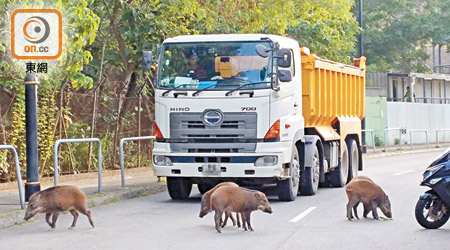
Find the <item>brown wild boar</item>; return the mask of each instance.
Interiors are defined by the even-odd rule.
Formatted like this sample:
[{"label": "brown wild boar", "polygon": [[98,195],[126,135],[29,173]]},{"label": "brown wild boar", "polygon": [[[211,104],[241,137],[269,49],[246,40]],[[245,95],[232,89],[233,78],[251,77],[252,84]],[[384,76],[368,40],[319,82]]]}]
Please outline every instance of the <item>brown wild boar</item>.
[{"label": "brown wild boar", "polygon": [[345,187],[347,195],[349,200],[347,206],[347,216],[348,220],[354,219],[351,210],[353,208],[356,218],[359,219],[357,213],[357,208],[360,202],[363,203],[364,209],[364,218],[367,218],[367,214],[372,211],[373,218],[378,220],[379,218],[377,211],[377,208],[380,208],[384,215],[388,217],[388,218],[392,218],[391,205],[390,201],[388,197],[383,190],[368,177],[364,176],[356,176]]},{"label": "brown wild boar", "polygon": [[251,212],[256,210],[260,210],[267,213],[272,213],[272,210],[265,194],[261,192],[252,190],[244,189],[239,187],[227,186],[223,186],[214,191],[211,196],[211,204],[212,208],[215,212],[215,227],[218,232],[221,233],[220,226],[220,220],[224,212],[236,212],[241,213],[243,222],[243,226],[244,230],[247,230],[247,224],[250,231],[254,231],[250,223],[250,216]]},{"label": "brown wild boar", "polygon": [[[237,183],[231,182],[224,182],[217,184],[215,187],[203,194],[201,201],[201,207],[199,215],[200,218],[202,218],[212,210],[210,199],[212,193],[218,188],[224,186],[231,186],[238,187]],[[228,219],[229,217],[232,221],[234,227],[236,225],[236,221],[233,217],[231,213],[227,212],[225,212],[225,218],[223,222],[222,221],[220,226],[225,227]],[[237,226],[240,227],[240,223],[239,214],[237,213],[236,212]]]},{"label": "brown wild boar", "polygon": [[[87,208],[86,203],[86,197],[83,191],[77,187],[68,185],[61,186],[55,186],[33,194],[30,198],[24,220],[28,220],[38,213],[46,213],[46,221],[52,229],[55,228],[56,221],[60,212],[70,211],[74,218],[70,229],[75,227],[78,217],[78,211],[87,216],[92,227],[94,227],[90,212]],[[50,217],[52,214],[52,222],[50,222]]]}]

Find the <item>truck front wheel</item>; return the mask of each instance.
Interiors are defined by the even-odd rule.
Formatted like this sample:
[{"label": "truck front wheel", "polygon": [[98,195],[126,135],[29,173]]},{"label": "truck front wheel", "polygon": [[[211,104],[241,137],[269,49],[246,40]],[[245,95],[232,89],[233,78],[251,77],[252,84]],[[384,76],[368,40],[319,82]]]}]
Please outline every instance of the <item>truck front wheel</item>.
[{"label": "truck front wheel", "polygon": [[320,172],[320,158],[319,152],[317,148],[315,145],[312,162],[312,166],[310,167],[305,168],[305,170],[301,172],[300,179],[300,193],[303,195],[313,195],[317,192],[319,184]]},{"label": "truck front wheel", "polygon": [[192,186],[192,182],[190,179],[179,177],[167,177],[167,186],[170,197],[175,200],[186,199],[188,199],[191,192]]},{"label": "truck front wheel", "polygon": [[349,165],[349,171],[347,183],[354,177],[356,177],[358,174],[359,162],[359,157],[360,157],[359,153],[358,146],[357,142],[353,139],[350,139],[346,141],[348,147]]},{"label": "truck front wheel", "polygon": [[342,156],[337,168],[330,172],[330,181],[332,186],[335,187],[342,187],[346,184],[348,176],[349,168],[349,164],[348,149],[346,144],[344,141],[344,145],[342,147],[343,149]]},{"label": "truck front wheel", "polygon": [[300,169],[300,165],[299,154],[297,149],[294,145],[294,147],[288,169],[289,173],[289,178],[285,180],[280,180],[277,182],[278,194],[279,199],[283,201],[294,201],[298,193],[300,177],[299,179]]}]

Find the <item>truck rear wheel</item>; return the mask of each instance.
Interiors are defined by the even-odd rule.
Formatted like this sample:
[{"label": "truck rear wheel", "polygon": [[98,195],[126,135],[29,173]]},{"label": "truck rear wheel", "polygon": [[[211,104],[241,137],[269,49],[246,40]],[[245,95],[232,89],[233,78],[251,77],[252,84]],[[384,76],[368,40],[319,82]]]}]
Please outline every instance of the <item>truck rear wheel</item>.
[{"label": "truck rear wheel", "polygon": [[299,179],[300,169],[300,165],[299,154],[297,149],[294,145],[294,147],[291,158],[291,162],[289,164],[289,178],[285,180],[279,180],[277,183],[278,192],[278,196],[281,201],[294,201],[298,193],[299,188],[299,184],[300,178]]},{"label": "truck rear wheel", "polygon": [[335,187],[342,187],[346,184],[348,176],[349,168],[348,149],[346,144],[344,141],[342,156],[337,168],[331,172],[330,173],[330,181],[332,186]]},{"label": "truck rear wheel", "polygon": [[357,176],[358,175],[359,161],[359,157],[360,157],[357,143],[354,139],[353,139],[346,140],[346,142],[348,147],[349,165],[349,172],[347,182],[348,183],[352,178]]},{"label": "truck rear wheel", "polygon": [[300,193],[303,195],[313,195],[317,192],[319,184],[320,172],[320,158],[319,152],[317,148],[317,146],[315,146],[314,150],[312,163],[312,167],[305,168],[305,169],[300,175]]},{"label": "truck rear wheel", "polygon": [[167,177],[167,186],[169,194],[170,197],[175,200],[186,199],[188,199],[191,192],[192,187],[192,183],[190,179],[179,177]]}]

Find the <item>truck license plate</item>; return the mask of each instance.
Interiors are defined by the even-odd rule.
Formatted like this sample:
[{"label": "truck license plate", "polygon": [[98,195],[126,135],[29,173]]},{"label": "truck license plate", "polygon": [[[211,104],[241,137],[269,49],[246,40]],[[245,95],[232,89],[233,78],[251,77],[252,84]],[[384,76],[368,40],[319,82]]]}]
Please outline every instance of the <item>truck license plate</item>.
[{"label": "truck license plate", "polygon": [[213,175],[219,175],[221,172],[221,168],[220,164],[203,164],[202,169],[204,174]]}]

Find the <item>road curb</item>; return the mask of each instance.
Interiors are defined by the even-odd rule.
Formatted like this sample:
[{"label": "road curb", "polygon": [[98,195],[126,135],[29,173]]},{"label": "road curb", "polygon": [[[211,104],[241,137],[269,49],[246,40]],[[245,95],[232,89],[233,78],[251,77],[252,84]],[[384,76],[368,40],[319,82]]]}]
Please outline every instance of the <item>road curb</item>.
[{"label": "road curb", "polygon": [[[155,194],[163,192],[167,190],[166,185],[167,184],[159,182],[161,183],[152,183],[148,185],[141,187],[132,187],[112,192],[88,195],[87,200],[87,204],[89,208],[105,205],[112,204],[124,200]],[[25,210],[19,210],[6,214],[0,215],[0,229],[16,225],[22,225],[26,223],[31,223],[42,220],[42,218],[37,219],[27,222],[23,220]]]}]

